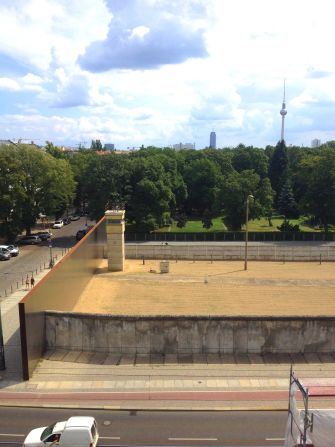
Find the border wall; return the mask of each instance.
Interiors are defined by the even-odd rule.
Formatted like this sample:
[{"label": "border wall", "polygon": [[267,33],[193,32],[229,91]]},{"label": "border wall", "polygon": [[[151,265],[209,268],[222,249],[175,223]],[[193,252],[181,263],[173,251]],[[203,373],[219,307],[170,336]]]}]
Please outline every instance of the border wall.
[{"label": "border wall", "polygon": [[109,352],[125,354],[152,354],[237,353],[259,354],[276,353],[327,353],[334,352],[335,346],[335,317],[256,317],[233,317],[217,316],[213,317],[183,316],[154,316],[142,317],[118,316],[62,312],[46,312],[46,321],[47,348],[82,351]]},{"label": "border wall", "polygon": [[[209,244],[203,243],[195,244],[176,244],[170,243],[156,244],[126,243],[126,257],[130,259],[144,259],[189,260],[243,260],[245,256],[245,249],[244,244],[240,245],[228,244]],[[291,246],[288,244],[275,245],[269,244],[248,245],[248,260],[287,262],[292,261],[299,261],[303,262],[310,261],[322,262],[327,261],[335,261],[335,246],[327,245],[314,246],[307,243],[305,245]]]},{"label": "border wall", "polygon": [[106,239],[105,218],[102,218],[87,234],[82,240],[78,242],[58,264],[23,298],[19,304],[20,327],[22,360],[23,379],[28,380],[41,357],[45,349],[46,332],[45,327],[45,310],[54,310],[71,311],[82,291],[103,258]]},{"label": "border wall", "polygon": [[[206,232],[194,232],[190,233],[178,232],[163,232],[141,233],[125,233],[125,238],[126,242],[241,242],[245,241],[245,231],[227,231],[217,232],[210,231]],[[274,231],[262,232],[248,231],[248,238],[250,242],[328,242],[335,241],[335,232],[286,232]]]}]

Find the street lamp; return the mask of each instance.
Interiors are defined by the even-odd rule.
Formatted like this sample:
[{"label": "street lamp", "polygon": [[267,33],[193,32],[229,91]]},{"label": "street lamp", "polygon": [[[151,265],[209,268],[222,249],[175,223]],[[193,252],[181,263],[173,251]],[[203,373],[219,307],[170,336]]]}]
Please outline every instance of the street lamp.
[{"label": "street lamp", "polygon": [[247,270],[248,250],[248,229],[249,211],[249,201],[250,199],[254,199],[254,196],[252,195],[248,195],[246,201],[246,214],[245,233],[245,253],[244,266],[244,270]]},{"label": "street lamp", "polygon": [[50,257],[49,266],[50,270],[54,265],[54,262],[52,254],[52,240],[50,236],[49,246],[50,252]]}]

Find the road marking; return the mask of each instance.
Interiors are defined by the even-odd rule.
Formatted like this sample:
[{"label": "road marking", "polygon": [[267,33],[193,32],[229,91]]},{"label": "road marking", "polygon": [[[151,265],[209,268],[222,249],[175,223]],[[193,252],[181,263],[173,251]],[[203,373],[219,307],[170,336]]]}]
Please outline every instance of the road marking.
[{"label": "road marking", "polygon": [[99,436],[99,439],[106,439],[115,440],[119,440],[122,438],[118,437],[110,437],[106,436],[108,437]]},{"label": "road marking", "polygon": [[285,441],[285,438],[265,438],[266,441]]},{"label": "road marking", "polygon": [[23,437],[26,435],[22,434],[14,434],[0,433],[0,436],[16,437]]},{"label": "road marking", "polygon": [[184,437],[186,438],[180,438],[172,437],[167,439],[170,441],[216,441],[219,439],[217,438],[190,438]]}]

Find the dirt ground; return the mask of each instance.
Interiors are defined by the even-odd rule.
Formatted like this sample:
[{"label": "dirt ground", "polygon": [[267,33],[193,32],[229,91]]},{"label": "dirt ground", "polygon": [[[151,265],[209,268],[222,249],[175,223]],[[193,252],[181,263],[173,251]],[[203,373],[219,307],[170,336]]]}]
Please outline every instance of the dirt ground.
[{"label": "dirt ground", "polygon": [[73,310],[79,312],[89,312],[120,315],[189,315],[266,316],[335,316],[335,265],[331,263],[313,263],[249,262],[247,272],[242,261],[195,261],[186,261],[170,262],[170,273],[160,275],[159,260],[146,261],[144,266],[141,260],[127,260],[124,272],[107,272],[107,261],[103,260],[97,274],[92,277]]}]

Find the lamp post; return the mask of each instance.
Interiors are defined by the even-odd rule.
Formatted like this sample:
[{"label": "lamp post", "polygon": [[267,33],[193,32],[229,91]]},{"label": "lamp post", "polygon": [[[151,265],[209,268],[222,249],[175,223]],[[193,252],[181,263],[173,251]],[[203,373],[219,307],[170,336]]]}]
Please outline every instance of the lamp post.
[{"label": "lamp post", "polygon": [[252,195],[248,195],[246,201],[246,214],[245,233],[245,253],[244,266],[244,270],[247,270],[248,252],[248,229],[249,211],[249,201],[250,199],[254,199],[254,196]]},{"label": "lamp post", "polygon": [[52,240],[51,237],[49,243],[50,255],[49,268],[51,269],[54,265],[54,263],[52,253]]}]

